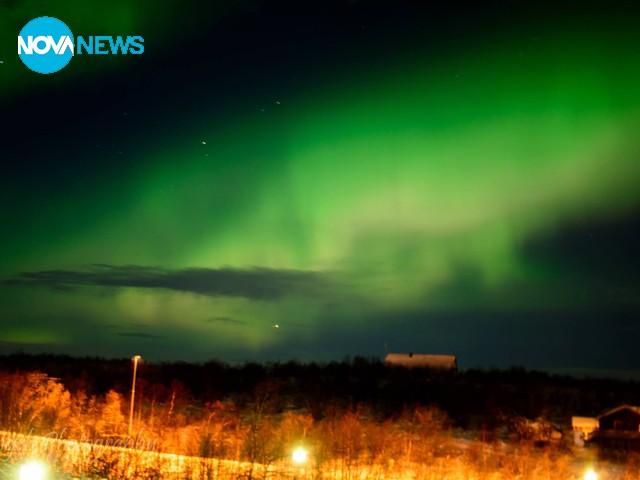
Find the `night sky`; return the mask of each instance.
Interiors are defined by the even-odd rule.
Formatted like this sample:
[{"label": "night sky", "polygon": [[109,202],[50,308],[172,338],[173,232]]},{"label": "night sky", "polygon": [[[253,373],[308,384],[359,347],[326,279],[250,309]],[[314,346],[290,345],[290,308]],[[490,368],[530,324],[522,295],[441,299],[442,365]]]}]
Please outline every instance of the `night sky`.
[{"label": "night sky", "polygon": [[[382,356],[385,350],[457,354],[461,368],[520,365],[559,372],[640,373],[640,14],[621,3],[512,1],[211,1],[153,2],[114,0],[107,2],[13,0],[0,3],[0,224],[0,352],[47,352],[118,357],[139,354],[149,360],[333,360],[349,355]],[[59,73],[41,76],[27,69],[16,55],[16,35],[30,19],[47,14],[64,21],[75,35],[143,35],[144,55],[78,55]]]}]

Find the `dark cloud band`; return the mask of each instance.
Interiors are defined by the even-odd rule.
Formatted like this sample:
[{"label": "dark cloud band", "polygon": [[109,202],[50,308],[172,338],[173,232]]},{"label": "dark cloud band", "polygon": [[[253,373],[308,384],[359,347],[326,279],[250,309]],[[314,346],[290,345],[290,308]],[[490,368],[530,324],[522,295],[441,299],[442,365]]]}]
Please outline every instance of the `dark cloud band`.
[{"label": "dark cloud band", "polygon": [[162,335],[158,335],[145,333],[141,332],[120,332],[116,334],[119,336],[132,337],[141,339],[158,340],[166,339],[167,337]]},{"label": "dark cloud band", "polygon": [[83,270],[53,270],[22,273],[0,283],[17,286],[43,286],[58,289],[87,286],[120,287],[162,289],[212,296],[240,297],[258,300],[274,300],[290,295],[311,295],[323,288],[326,282],[319,273],[294,270],[281,270],[262,268],[255,268],[246,270],[226,268],[220,269],[192,268],[171,270],[162,268],[133,265],[119,266],[100,264],[94,264]]}]

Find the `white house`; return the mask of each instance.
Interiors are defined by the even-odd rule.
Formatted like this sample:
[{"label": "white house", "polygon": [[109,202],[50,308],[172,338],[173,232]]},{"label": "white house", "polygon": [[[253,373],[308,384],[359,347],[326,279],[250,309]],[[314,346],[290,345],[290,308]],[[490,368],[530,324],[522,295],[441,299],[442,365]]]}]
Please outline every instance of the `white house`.
[{"label": "white house", "polygon": [[592,417],[572,416],[572,426],[574,434],[574,443],[578,446],[583,447],[586,440],[590,440],[599,427],[599,422],[597,418]]}]

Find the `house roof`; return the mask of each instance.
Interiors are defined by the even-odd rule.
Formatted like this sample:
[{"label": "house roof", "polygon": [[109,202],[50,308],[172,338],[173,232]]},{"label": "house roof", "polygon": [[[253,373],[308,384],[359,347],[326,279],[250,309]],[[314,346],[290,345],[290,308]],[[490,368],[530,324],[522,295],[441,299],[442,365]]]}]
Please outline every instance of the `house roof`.
[{"label": "house roof", "polygon": [[385,357],[385,363],[389,365],[409,367],[417,367],[441,369],[457,369],[457,359],[455,355],[414,354],[412,353],[388,353]]},{"label": "house roof", "polygon": [[597,419],[601,419],[602,418],[610,415],[622,410],[630,410],[639,415],[640,415],[640,406],[622,405],[617,407],[616,407],[605,412],[598,416]]}]

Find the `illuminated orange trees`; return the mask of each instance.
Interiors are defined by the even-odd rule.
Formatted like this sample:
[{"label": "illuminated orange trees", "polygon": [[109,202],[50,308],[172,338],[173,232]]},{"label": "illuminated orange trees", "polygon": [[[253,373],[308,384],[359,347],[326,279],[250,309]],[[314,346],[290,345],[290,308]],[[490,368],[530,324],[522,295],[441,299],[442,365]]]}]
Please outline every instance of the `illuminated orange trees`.
[{"label": "illuminated orange trees", "polygon": [[2,374],[0,381],[0,422],[5,429],[26,432],[33,430],[52,430],[67,424],[70,414],[71,399],[70,395],[58,381],[38,372],[30,372],[28,373],[18,373]]}]

